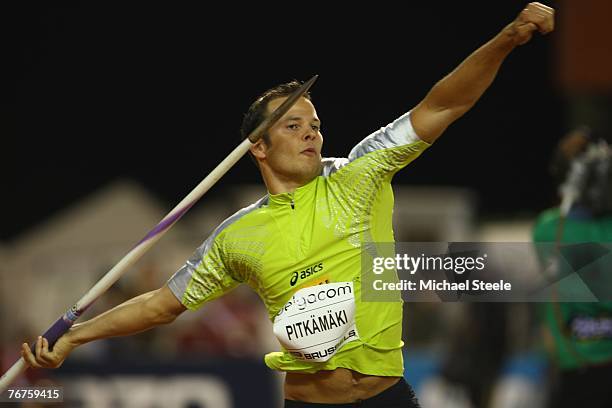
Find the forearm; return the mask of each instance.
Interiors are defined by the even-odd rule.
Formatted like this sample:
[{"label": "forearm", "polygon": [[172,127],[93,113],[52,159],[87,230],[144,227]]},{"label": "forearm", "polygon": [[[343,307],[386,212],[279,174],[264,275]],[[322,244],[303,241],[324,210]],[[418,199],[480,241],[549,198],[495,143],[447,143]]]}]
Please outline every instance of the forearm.
[{"label": "forearm", "polygon": [[470,55],[454,70],[435,85],[426,96],[411,112],[411,121],[414,129],[421,139],[430,143],[436,140],[448,126],[469,110],[492,83],[501,65],[510,52],[517,46],[525,43],[531,39],[533,32],[537,30],[544,34],[554,30],[554,10],[539,3],[530,3],[513,22],[509,24],[496,36]]},{"label": "forearm", "polygon": [[508,29],[504,29],[492,39],[470,55],[455,69],[434,86],[423,101],[430,108],[438,111],[445,110],[449,111],[455,116],[460,116],[472,107],[485,91],[490,86],[505,58],[517,45]]},{"label": "forearm", "polygon": [[471,54],[456,68],[452,72],[436,83],[426,96],[412,111],[411,118],[414,129],[422,140],[431,143],[437,139],[449,125],[468,111],[492,83],[501,65],[508,54],[516,47],[517,43],[508,32],[508,26],[496,36]]},{"label": "forearm", "polygon": [[83,323],[75,324],[66,335],[71,343],[76,346],[99,339],[118,336],[125,336],[144,331],[153,327],[173,321],[177,315],[164,309],[155,301],[155,297],[161,289],[155,291],[149,292],[129,300]]},{"label": "forearm", "polygon": [[55,368],[60,366],[72,350],[77,346],[94,340],[117,336],[131,335],[159,325],[171,322],[186,309],[166,285],[159,289],[139,296],[129,300],[118,306],[86,322],[74,325],[67,333],[60,337],[51,350],[49,341],[41,336],[37,339],[34,354],[27,343],[23,342],[21,351],[23,357],[30,366],[41,368]]}]

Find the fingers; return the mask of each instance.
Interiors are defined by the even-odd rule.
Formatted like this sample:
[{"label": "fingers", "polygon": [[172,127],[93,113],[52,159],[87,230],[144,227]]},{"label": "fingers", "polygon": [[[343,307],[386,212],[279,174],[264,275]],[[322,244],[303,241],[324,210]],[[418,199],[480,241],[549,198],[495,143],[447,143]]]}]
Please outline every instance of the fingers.
[{"label": "fingers", "polygon": [[552,8],[537,2],[529,3],[521,13],[519,18],[525,23],[532,23],[536,25],[539,32],[543,34],[546,34],[554,30],[554,16],[555,10]]},{"label": "fingers", "polygon": [[38,368],[54,368],[58,366],[49,349],[49,343],[47,339],[39,336],[34,347],[35,353],[33,354],[28,344],[23,342],[22,347],[21,354],[24,359],[31,367]]},{"label": "fingers", "polygon": [[[36,359],[32,353],[28,344],[27,343],[23,343],[22,345],[21,354],[24,359],[29,366],[36,368],[41,368],[41,366],[36,360]],[[38,340],[37,343],[38,345]]]},{"label": "fingers", "polygon": [[55,368],[57,365],[53,353],[49,351],[49,343],[47,339],[43,337],[39,337],[40,345],[40,352],[37,356],[37,361],[44,367],[51,368]]},{"label": "fingers", "polygon": [[43,347],[43,343],[42,338],[43,337],[39,336],[36,343],[35,350],[36,356],[36,360],[39,361],[41,360],[41,354]]},{"label": "fingers", "polygon": [[40,359],[45,362],[51,364],[53,364],[53,362],[50,355],[51,353],[49,350],[49,343],[47,339],[43,337],[42,340],[42,346],[41,357]]}]

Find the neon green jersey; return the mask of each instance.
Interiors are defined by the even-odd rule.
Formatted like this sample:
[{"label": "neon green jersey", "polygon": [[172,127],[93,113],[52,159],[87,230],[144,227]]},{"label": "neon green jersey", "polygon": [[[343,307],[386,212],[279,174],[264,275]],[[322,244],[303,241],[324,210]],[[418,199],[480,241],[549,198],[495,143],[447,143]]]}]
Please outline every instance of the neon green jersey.
[{"label": "neon green jersey", "polygon": [[[359,335],[341,345],[327,361],[310,361],[298,358],[286,349],[266,355],[265,362],[271,368],[284,371],[298,371],[307,373],[344,367],[369,375],[403,376],[401,328],[402,302],[361,302],[361,244],[368,242],[393,242],[392,220],[393,194],[390,182],[394,174],[421,154],[429,145],[418,138],[413,130],[408,113],[369,136],[352,149],[348,159],[324,158],[322,174],[293,192],[267,196],[238,212],[223,222],[186,263],[168,282],[170,289],[188,309],[194,310],[242,283],[248,284],[262,299],[273,322],[298,290],[320,284],[350,283],[354,296],[354,325]],[[323,325],[313,323],[319,331],[324,331],[336,321],[332,312],[323,317]],[[287,326],[289,337],[301,337],[303,327],[294,325],[292,330]],[[343,319],[341,314],[336,316],[339,324]],[[306,331],[313,329],[305,322]]]}]

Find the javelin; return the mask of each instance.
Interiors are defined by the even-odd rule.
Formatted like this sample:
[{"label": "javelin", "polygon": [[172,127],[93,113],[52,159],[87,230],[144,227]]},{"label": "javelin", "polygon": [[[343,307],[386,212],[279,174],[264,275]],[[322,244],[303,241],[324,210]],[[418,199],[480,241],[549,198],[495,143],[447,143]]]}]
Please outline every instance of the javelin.
[{"label": "javelin", "polygon": [[[292,107],[299,98],[307,92],[319,76],[315,75],[296,90],[273,112],[242,142],[171,211],[150,231],[75,304],[50,327],[43,335],[52,347],[61,336],[66,333],[78,318],[83,313],[105,292],[169,230],[261,137],[272,126]],[[22,356],[0,379],[0,394],[28,367]],[[31,346],[33,351],[35,346]]]}]

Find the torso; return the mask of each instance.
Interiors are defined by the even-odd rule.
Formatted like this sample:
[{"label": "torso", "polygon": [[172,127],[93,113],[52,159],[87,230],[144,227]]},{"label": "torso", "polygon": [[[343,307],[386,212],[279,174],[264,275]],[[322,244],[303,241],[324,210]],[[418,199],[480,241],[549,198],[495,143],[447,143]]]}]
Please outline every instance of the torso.
[{"label": "torso", "polygon": [[344,368],[339,368],[329,371],[320,371],[313,374],[287,373],[284,387],[285,399],[311,403],[323,403],[332,404],[351,403],[367,399],[379,394],[399,381],[401,377],[387,377],[366,375]]},{"label": "torso", "polygon": [[[325,159],[323,174],[291,193],[271,195],[238,212],[223,222],[170,281],[169,286],[184,305],[193,310],[242,283],[248,284],[263,300],[271,320],[275,321],[300,290],[325,290],[325,296],[315,298],[323,302],[338,294],[329,286],[339,285],[343,295],[351,295],[334,305],[343,310],[320,309],[322,316],[298,316],[295,325],[278,322],[277,326],[291,341],[300,340],[300,344],[286,344],[279,338],[284,350],[267,354],[264,361],[272,369],[304,375],[291,374],[287,385],[290,398],[299,399],[299,394],[324,397],[363,399],[382,391],[403,375],[403,367],[401,331],[402,309],[401,298],[395,295],[383,301],[362,302],[362,277],[372,280],[373,275],[362,269],[362,265],[371,265],[370,257],[393,256],[393,245],[374,245],[363,251],[363,245],[369,243],[392,243],[394,239],[392,229],[393,192],[390,184],[394,173],[418,156],[428,146],[409,131],[409,119],[405,114],[392,128],[376,132],[355,148],[348,159]],[[313,385],[300,385],[299,379],[305,379]],[[341,333],[331,333],[341,324]],[[308,305],[314,304],[314,298],[308,297]],[[345,390],[344,396],[338,396],[339,390]],[[320,341],[318,335],[326,337]]]}]

